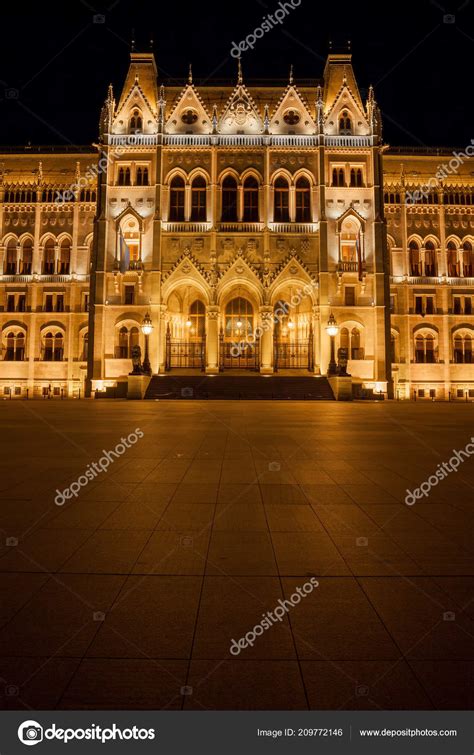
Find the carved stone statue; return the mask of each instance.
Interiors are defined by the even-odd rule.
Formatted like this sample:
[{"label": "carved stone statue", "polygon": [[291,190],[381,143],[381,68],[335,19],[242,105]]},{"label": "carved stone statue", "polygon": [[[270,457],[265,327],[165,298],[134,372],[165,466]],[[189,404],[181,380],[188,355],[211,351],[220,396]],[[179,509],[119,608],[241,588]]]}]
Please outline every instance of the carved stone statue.
[{"label": "carved stone statue", "polygon": [[132,347],[131,354],[133,369],[131,374],[143,374],[143,369],[141,359],[141,347],[137,344]]}]

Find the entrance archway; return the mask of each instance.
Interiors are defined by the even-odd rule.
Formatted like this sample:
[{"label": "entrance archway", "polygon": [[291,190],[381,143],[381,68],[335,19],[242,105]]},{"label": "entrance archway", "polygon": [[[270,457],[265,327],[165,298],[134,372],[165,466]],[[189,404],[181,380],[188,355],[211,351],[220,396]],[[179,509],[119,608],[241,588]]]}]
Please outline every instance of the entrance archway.
[{"label": "entrance archway", "polygon": [[224,323],[220,333],[220,341],[221,369],[242,369],[259,370],[259,340],[255,333],[254,320],[254,310],[250,301],[243,297],[239,296],[230,300],[225,307]]}]

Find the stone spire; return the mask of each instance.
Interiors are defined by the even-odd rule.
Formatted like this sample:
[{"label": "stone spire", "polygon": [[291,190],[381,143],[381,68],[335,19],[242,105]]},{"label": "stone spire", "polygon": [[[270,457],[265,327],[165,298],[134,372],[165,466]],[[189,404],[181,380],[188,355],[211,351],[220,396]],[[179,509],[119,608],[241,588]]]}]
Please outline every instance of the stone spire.
[{"label": "stone spire", "polygon": [[218,116],[217,113],[217,106],[215,103],[213,107],[212,124],[212,133],[215,134],[217,133]]},{"label": "stone spire", "polygon": [[242,67],[241,63],[241,59],[239,56],[238,61],[238,76],[237,81],[238,85],[242,85],[243,81]]},{"label": "stone spire", "polygon": [[267,103],[264,107],[264,134],[268,134],[269,132],[269,125],[270,121],[269,114],[269,107]]}]

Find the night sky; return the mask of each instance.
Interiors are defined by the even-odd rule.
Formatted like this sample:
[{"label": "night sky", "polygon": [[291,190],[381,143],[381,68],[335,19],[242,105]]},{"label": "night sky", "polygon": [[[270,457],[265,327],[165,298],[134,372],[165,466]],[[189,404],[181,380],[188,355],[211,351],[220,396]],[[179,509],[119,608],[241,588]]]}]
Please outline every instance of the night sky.
[{"label": "night sky", "polygon": [[[236,62],[230,55],[232,41],[239,42],[261,24],[263,17],[279,8],[278,0],[241,0],[234,2],[165,3],[139,0],[113,0],[105,3],[74,0],[68,3],[37,3],[29,9],[19,2],[2,6],[2,43],[0,51],[0,145],[49,144],[89,144],[97,138],[99,112],[110,81],[118,95],[126,72],[133,28],[138,49],[147,50],[152,36],[160,78],[184,85],[190,60],[196,83],[215,77],[228,84],[236,81]],[[266,79],[286,86],[290,64],[294,64],[295,81],[321,78],[329,40],[339,46],[348,39],[352,41],[353,62],[363,98],[371,82],[384,115],[384,138],[390,145],[447,145],[465,147],[474,136],[473,74],[474,70],[474,1],[401,0],[393,3],[304,0],[287,15],[283,23],[258,40],[254,50],[242,53],[245,83]]]}]

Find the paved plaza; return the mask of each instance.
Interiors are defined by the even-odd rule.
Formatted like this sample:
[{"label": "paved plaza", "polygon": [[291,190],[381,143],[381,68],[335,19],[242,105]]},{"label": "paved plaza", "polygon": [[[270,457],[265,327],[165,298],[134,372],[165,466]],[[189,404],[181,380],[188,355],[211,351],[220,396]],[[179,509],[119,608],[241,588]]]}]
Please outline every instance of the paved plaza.
[{"label": "paved plaza", "polygon": [[[174,402],[58,401],[5,401],[1,403],[0,693],[3,707],[14,709],[389,709],[472,708],[474,693],[474,553],[473,549],[474,459],[467,459],[413,506],[404,504],[407,489],[415,490],[474,435],[474,405],[439,403]],[[138,428],[144,434],[63,506],[55,505],[54,497]],[[281,605],[287,606],[283,616],[252,636],[255,642],[234,655],[229,648]],[[314,578],[319,585],[293,606],[281,603]]]}]

